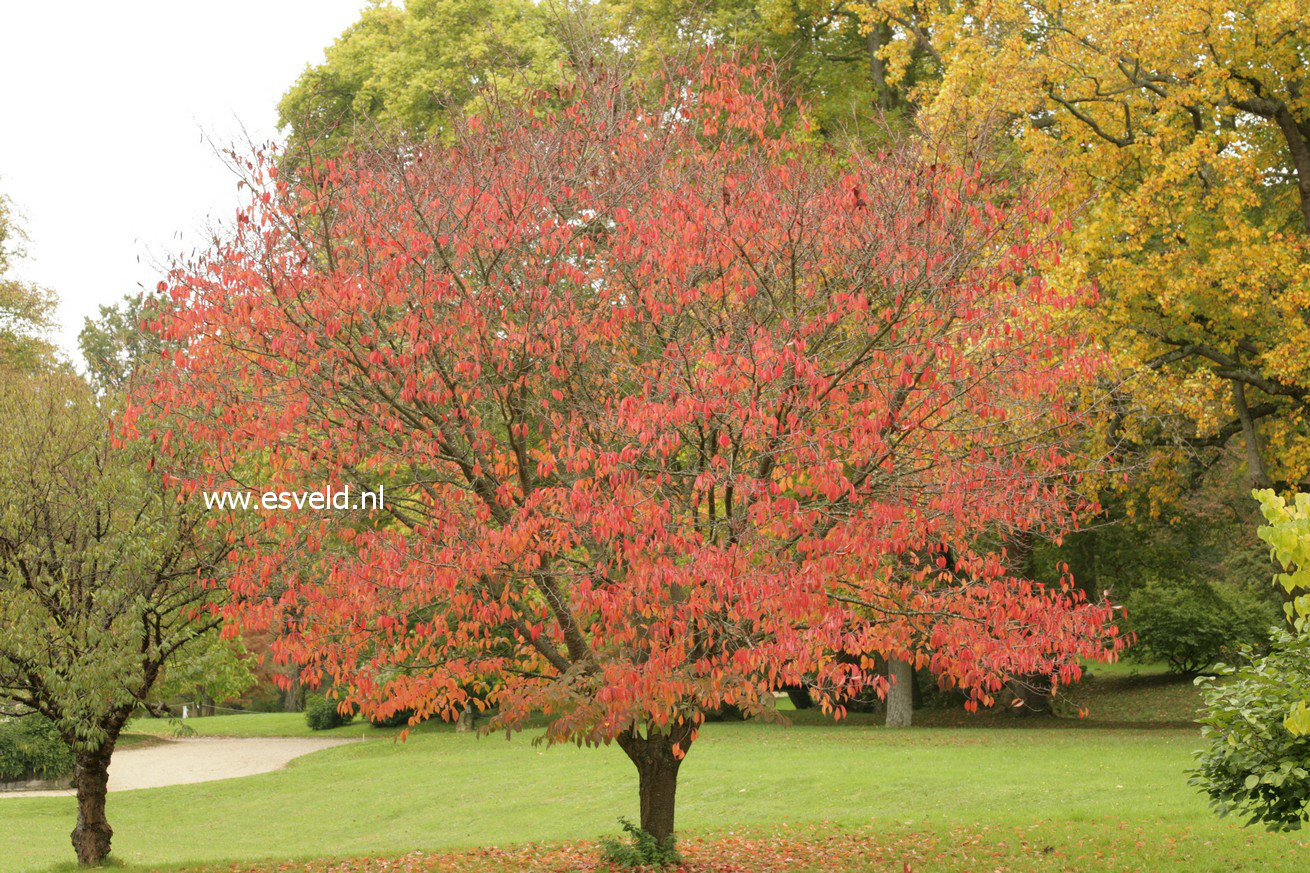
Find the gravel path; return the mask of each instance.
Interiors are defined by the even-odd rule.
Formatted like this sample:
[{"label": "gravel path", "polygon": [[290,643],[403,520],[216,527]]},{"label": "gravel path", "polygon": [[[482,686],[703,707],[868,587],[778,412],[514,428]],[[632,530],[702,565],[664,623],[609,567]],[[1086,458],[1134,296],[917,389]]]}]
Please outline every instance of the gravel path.
[{"label": "gravel path", "polygon": [[[109,791],[118,791],[211,781],[246,776],[281,769],[297,757],[352,741],[340,739],[259,737],[248,738],[195,737],[174,739],[137,748],[126,748],[114,753],[109,771]],[[74,791],[10,791],[0,792],[0,799],[8,797],[70,796]]]}]

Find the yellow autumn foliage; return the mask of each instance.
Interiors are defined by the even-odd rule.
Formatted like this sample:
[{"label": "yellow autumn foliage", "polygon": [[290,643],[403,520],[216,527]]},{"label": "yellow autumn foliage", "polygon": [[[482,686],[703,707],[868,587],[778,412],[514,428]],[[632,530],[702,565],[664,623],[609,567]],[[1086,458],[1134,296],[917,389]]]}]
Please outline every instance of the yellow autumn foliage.
[{"label": "yellow autumn foliage", "polygon": [[[1248,470],[1255,485],[1302,482],[1310,473],[1310,434],[1304,421],[1310,390],[1310,54],[1310,5],[1303,0],[1205,0],[915,3],[902,0],[867,0],[859,8],[866,29],[891,28],[896,36],[881,51],[890,74],[907,69],[916,54],[932,56],[940,73],[909,85],[921,125],[943,129],[1001,125],[1012,138],[1025,165],[1034,174],[1060,179],[1065,207],[1079,216],[1070,246],[1069,281],[1095,281],[1105,299],[1099,335],[1120,365],[1115,438],[1142,449],[1181,444],[1209,452],[1233,440],[1247,447]],[[1154,487],[1165,500],[1171,488],[1166,474]],[[1160,464],[1176,481],[1182,487],[1178,464]],[[1244,439],[1244,423],[1256,430],[1256,440]]]}]

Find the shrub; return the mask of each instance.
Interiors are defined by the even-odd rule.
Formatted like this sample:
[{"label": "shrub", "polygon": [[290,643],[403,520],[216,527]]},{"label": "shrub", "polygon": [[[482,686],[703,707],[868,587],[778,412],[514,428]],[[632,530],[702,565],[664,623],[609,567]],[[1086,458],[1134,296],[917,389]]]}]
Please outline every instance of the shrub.
[{"label": "shrub", "polygon": [[1274,831],[1297,830],[1307,818],[1307,804],[1310,800],[1310,736],[1289,731],[1287,721],[1300,702],[1310,698],[1310,638],[1278,630],[1269,655],[1257,656],[1247,650],[1242,667],[1218,666],[1217,676],[1198,678],[1205,704],[1201,733],[1207,744],[1197,755],[1198,765],[1189,781],[1206,792],[1219,815],[1235,812],[1249,816],[1247,824],[1259,823]]},{"label": "shrub", "polygon": [[628,868],[673,866],[682,864],[682,858],[676,847],[675,839],[671,837],[665,842],[661,842],[648,832],[620,816],[618,820],[622,828],[630,837],[627,842],[607,836],[601,840],[601,856],[603,861],[617,867]]},{"label": "shrub", "polygon": [[312,731],[326,730],[343,726],[350,723],[354,717],[354,712],[341,713],[336,702],[321,696],[313,696],[306,701],[305,712],[306,722]]},{"label": "shrub", "polygon": [[1137,634],[1137,643],[1126,656],[1136,661],[1163,661],[1176,673],[1195,673],[1211,665],[1227,652],[1235,652],[1244,646],[1265,643],[1270,625],[1278,621],[1275,609],[1257,598],[1224,589],[1202,581],[1153,580],[1133,591],[1127,603],[1126,626]]},{"label": "shrub", "polygon": [[49,720],[37,713],[0,722],[0,781],[22,781],[32,779],[58,779],[71,773],[74,767],[73,752]]}]

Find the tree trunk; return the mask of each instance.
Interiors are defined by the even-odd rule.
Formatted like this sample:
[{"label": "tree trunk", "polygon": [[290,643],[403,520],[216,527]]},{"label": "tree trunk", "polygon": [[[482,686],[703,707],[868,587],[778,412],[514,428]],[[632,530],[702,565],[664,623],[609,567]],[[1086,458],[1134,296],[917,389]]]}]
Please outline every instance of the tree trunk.
[{"label": "tree trunk", "polygon": [[304,690],[300,678],[299,670],[293,666],[290,673],[290,683],[283,694],[283,711],[288,712],[304,711]]},{"label": "tree trunk", "polygon": [[888,690],[886,701],[886,726],[890,728],[908,728],[912,725],[913,702],[913,668],[908,661],[897,659],[888,659],[887,676],[891,684]]},{"label": "tree trunk", "polygon": [[887,81],[885,62],[880,55],[880,51],[890,40],[890,27],[886,24],[871,25],[867,37],[867,49],[869,60],[870,71],[877,108],[885,112],[891,109],[895,102],[895,97]]},{"label": "tree trunk", "polygon": [[1013,711],[1020,715],[1049,715],[1053,713],[1053,700],[1050,675],[1037,673],[1014,677],[1007,682],[1007,688],[1013,694],[1015,703]]},{"label": "tree trunk", "polygon": [[619,735],[616,741],[636,766],[639,776],[640,826],[662,845],[669,845],[673,839],[674,829],[677,776],[681,761],[674,753],[673,748],[676,742],[684,755],[691,742],[691,725],[671,725],[666,733],[650,733],[644,738],[633,728]]},{"label": "tree trunk", "polygon": [[79,863],[84,866],[93,866],[101,864],[109,853],[113,831],[106,818],[106,796],[108,776],[108,769],[116,737],[94,752],[77,751],[76,756],[75,783],[78,805],[78,819],[71,838]]},{"label": "tree trunk", "polygon": [[1248,473],[1253,488],[1272,488],[1272,482],[1268,474],[1264,459],[1264,452],[1254,420],[1251,415],[1247,404],[1244,384],[1236,379],[1230,381],[1234,407],[1242,427],[1247,459]]},{"label": "tree trunk", "polygon": [[810,709],[814,707],[814,701],[808,689],[803,686],[796,686],[798,687],[788,689],[786,693],[795,709],[800,710]]}]

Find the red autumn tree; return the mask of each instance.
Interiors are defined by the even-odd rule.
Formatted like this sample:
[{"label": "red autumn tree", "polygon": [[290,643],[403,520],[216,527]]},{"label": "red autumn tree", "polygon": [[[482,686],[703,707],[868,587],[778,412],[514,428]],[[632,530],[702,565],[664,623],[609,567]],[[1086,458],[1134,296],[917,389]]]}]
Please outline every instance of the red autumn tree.
[{"label": "red autumn tree", "polygon": [[1077,659],[1117,648],[1107,609],[1005,574],[1001,557],[982,546],[1016,530],[1064,530],[1081,507],[1071,486],[1081,463],[1069,447],[1079,425],[1065,400],[1095,369],[1074,328],[1080,300],[1043,282],[1058,225],[1038,201],[971,168],[917,160],[909,147],[884,156],[834,152],[783,129],[780,99],[765,65],[716,58],[650,92],[601,71],[580,75],[572,89],[467,124],[448,142],[364,149],[282,178],[271,160],[247,165],[256,197],[212,256],[172,277],[173,308],[160,327],[178,350],[152,397],[212,450],[205,483],[245,482],[261,489],[386,486],[382,513],[265,512],[265,536],[232,553],[234,612],[248,625],[278,630],[280,655],[329,680],[368,715],[413,708],[419,717],[494,707],[493,728],[518,729],[532,713],[544,714],[549,742],[618,743],[638,768],[642,827],[663,841],[673,833],[676,772],[706,713],[727,704],[766,714],[779,687],[806,681],[838,716],[844,696],[880,680],[863,655],[909,656],[985,704],[1012,674],[1077,675]]}]

